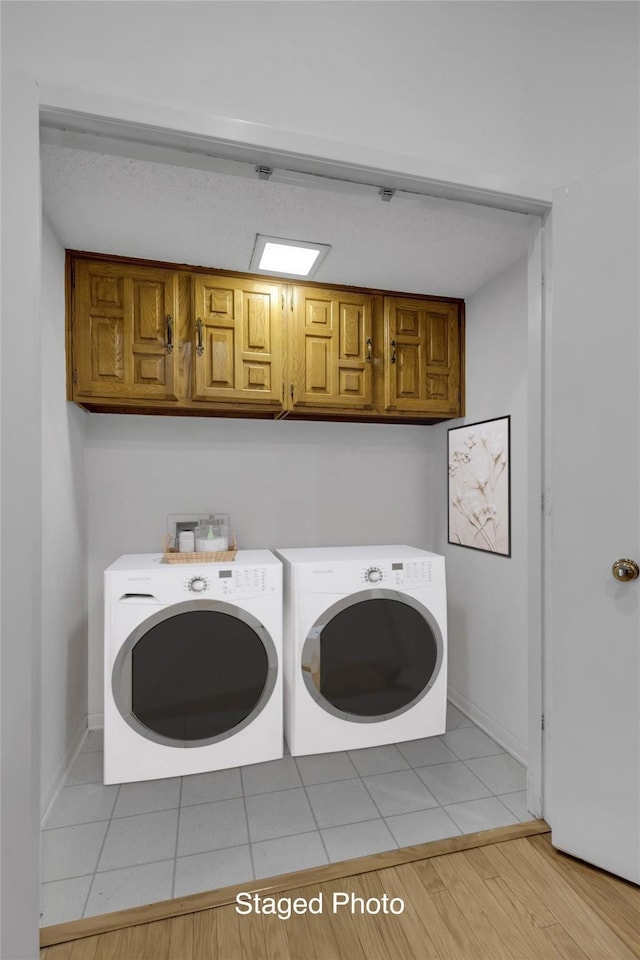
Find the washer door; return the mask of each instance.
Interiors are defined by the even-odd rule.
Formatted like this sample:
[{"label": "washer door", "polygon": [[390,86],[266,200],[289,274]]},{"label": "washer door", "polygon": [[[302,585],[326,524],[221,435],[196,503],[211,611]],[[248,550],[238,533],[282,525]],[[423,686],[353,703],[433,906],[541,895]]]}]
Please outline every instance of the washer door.
[{"label": "washer door", "polygon": [[118,654],[112,672],[112,689],[115,703],[123,718],[137,732],[154,742],[177,747],[195,747],[207,745],[234,735],[254,720],[268,702],[277,678],[277,653],[272,639],[262,624],[247,612],[225,602],[195,600],[173,605],[147,619],[129,635]]},{"label": "washer door", "polygon": [[306,688],[324,710],[343,719],[356,722],[375,722],[389,719],[410,709],[426,695],[439,674],[443,659],[443,639],[439,626],[430,611],[413,598],[395,591],[378,589],[353,594],[333,605],[318,619],[309,632],[302,650],[301,667]]}]

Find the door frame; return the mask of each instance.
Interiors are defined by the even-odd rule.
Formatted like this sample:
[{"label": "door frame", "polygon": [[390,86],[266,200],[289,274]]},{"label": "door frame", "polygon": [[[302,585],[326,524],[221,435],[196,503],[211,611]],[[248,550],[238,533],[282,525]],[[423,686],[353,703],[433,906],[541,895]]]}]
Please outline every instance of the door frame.
[{"label": "door frame", "polygon": [[547,367],[550,357],[545,354],[545,325],[548,314],[546,240],[548,227],[542,217],[531,217],[527,273],[528,296],[527,443],[528,450],[527,535],[528,568],[527,573],[528,669],[528,744],[527,767],[527,807],[535,816],[542,817],[546,809],[543,800],[545,788],[544,771],[544,741],[545,688],[543,673],[547,620],[544,589],[545,536],[548,532],[543,524],[544,496],[543,478],[545,468],[546,428],[550,420],[545,414]]},{"label": "door frame", "polygon": [[[534,548],[529,567],[529,730],[530,772],[528,788],[534,812],[540,812],[542,740],[536,719],[542,714],[542,619],[538,597],[542,600],[541,464],[542,412],[537,405],[542,395],[542,300],[539,281],[542,273],[540,218],[551,205],[545,198],[524,197],[451,181],[436,180],[401,171],[403,158],[391,156],[390,167],[372,167],[329,157],[309,149],[310,139],[300,135],[298,151],[294,133],[284,137],[286,150],[272,148],[280,132],[266,127],[259,131],[263,146],[245,141],[248,127],[238,123],[225,139],[194,133],[203,153],[215,153],[217,147],[223,157],[252,157],[266,155],[286,166],[291,183],[302,174],[332,173],[338,180],[372,183],[532,214],[539,226],[532,230],[529,258],[529,401],[537,404],[529,413],[528,444],[529,466],[528,501],[529,532]],[[40,215],[33,187],[39,164],[39,118],[59,127],[81,124],[93,134],[113,137],[117,124],[126,129],[129,141],[162,146],[161,133],[176,155],[175,129],[141,123],[145,105],[131,111],[132,104],[87,93],[80,97],[82,110],[78,110],[78,95],[73,91],[36,85],[30,77],[16,77],[7,100],[6,128],[14,134],[14,146],[3,167],[3,180],[14,175],[10,204],[2,227],[21,239],[5,261],[7,282],[2,301],[13,307],[24,294],[19,285],[30,269],[30,289],[37,292],[41,277],[40,252]],[[24,839],[20,855],[20,884],[3,885],[2,918],[7,923],[3,937],[7,956],[15,955],[38,934],[24,921],[38,917],[39,892],[37,858],[37,798],[39,794],[40,731],[38,709],[33,704],[32,689],[38,689],[41,652],[41,625],[33,620],[17,653],[14,632],[3,629],[3,660],[17,661],[17,672],[3,681],[4,715],[22,730],[22,765],[9,750],[3,756],[3,773],[12,786],[3,797],[3,822],[18,848]],[[39,371],[33,362],[23,372],[22,391],[31,398],[34,415],[22,437],[23,444],[32,443],[28,491],[36,492],[42,478],[37,411],[42,398]],[[12,615],[26,592],[19,563],[2,572],[3,615]],[[21,327],[22,349],[37,358],[39,313],[35,292],[26,303],[28,324]],[[16,852],[2,847],[2,878],[15,881]],[[2,504],[3,512],[24,507],[22,494],[10,491]],[[18,485],[22,463],[9,463],[2,480]],[[19,429],[19,415],[8,414],[4,426]],[[34,582],[28,584],[29,594],[41,576],[38,568]],[[188,115],[181,134],[189,135]],[[315,147],[325,148],[325,141],[318,140]],[[24,806],[19,802],[21,797],[31,798]]]},{"label": "door frame", "polygon": [[206,155],[214,167],[218,156],[222,165],[250,166],[252,172],[256,155],[283,170],[278,181],[310,184],[322,176],[321,187],[344,189],[346,180],[353,184],[389,182],[396,188],[434,195],[457,202],[470,202],[527,214],[530,218],[527,264],[527,323],[528,327],[527,404],[527,459],[528,463],[527,516],[528,551],[527,590],[528,655],[528,744],[527,800],[529,810],[539,817],[546,811],[544,773],[543,717],[545,710],[545,686],[543,674],[545,633],[548,622],[544,601],[544,538],[548,531],[543,523],[543,482],[545,466],[544,451],[549,443],[546,433],[547,370],[550,362],[545,331],[548,316],[550,321],[550,285],[545,279],[550,270],[550,203],[540,199],[520,196],[453,182],[445,183],[413,174],[372,168],[359,164],[269,147],[266,153],[247,141],[194,134],[187,130],[134,123],[130,118],[86,113],[70,107],[63,91],[44,88],[41,95],[40,117],[48,132],[63,128],[79,139],[79,147],[86,138],[116,140],[126,134],[126,148],[135,156],[168,155],[167,160],[175,163],[179,152],[185,149]]}]

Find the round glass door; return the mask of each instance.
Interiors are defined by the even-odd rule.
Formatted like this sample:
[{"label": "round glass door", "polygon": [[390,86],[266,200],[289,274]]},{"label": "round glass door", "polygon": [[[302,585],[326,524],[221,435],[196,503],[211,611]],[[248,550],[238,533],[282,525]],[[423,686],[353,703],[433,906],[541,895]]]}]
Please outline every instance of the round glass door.
[{"label": "round glass door", "polygon": [[276,682],[277,656],[273,642],[264,627],[249,614],[223,602],[191,601],[176,605],[146,620],[127,638],[114,664],[112,687],[118,708],[129,725],[149,739],[173,746],[202,746],[233,735],[253,720],[267,702]]},{"label": "round glass door", "polygon": [[435,681],[441,668],[443,653],[442,634],[432,614],[413,598],[391,590],[376,590],[356,593],[329,608],[313,625],[303,646],[301,667],[306,687],[317,702],[328,712],[350,721],[363,722],[381,721],[403,713],[424,697]]}]

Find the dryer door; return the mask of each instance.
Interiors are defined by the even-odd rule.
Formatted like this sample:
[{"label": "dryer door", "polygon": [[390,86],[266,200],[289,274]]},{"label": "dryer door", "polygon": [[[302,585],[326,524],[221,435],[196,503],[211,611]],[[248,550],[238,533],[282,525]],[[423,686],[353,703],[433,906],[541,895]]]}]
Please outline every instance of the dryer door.
[{"label": "dryer door", "polygon": [[412,597],[395,591],[380,589],[356,593],[334,604],[313,625],[303,646],[301,667],[306,688],[324,710],[343,719],[356,722],[379,722],[401,714],[410,709],[425,696],[433,685],[442,667],[444,645],[441,631],[431,612]]},{"label": "dryer door", "polygon": [[112,673],[112,689],[117,708],[127,723],[144,737],[162,744],[179,747],[199,747],[232,736],[255,719],[267,703],[276,683],[278,665],[276,648],[265,627],[247,612],[225,602],[194,600],[169,607],[147,619],[130,634],[117,656]]}]

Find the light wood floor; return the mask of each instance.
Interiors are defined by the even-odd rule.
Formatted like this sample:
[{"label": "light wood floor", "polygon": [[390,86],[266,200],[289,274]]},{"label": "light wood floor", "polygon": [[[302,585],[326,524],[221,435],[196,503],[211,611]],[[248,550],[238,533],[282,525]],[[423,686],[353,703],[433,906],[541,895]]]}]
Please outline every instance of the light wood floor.
[{"label": "light wood floor", "polygon": [[[43,947],[40,960],[406,960],[620,960],[640,959],[640,893],[639,888],[554,851],[545,822],[538,821],[518,828],[507,828],[430,844],[408,851],[395,851],[394,866],[388,853],[357,861],[361,872],[337,877],[335,866],[308,871],[289,877],[268,886],[246,885],[244,889],[261,890],[262,896],[311,897],[323,893],[325,908],[321,916],[299,915],[287,920],[257,914],[238,916],[234,900],[217,897],[220,905],[201,910],[202,899],[188,898],[175,904],[180,915],[143,922]],[[362,915],[330,910],[333,892],[343,892],[363,898],[400,897],[407,903],[403,915]],[[53,943],[56,933],[81,929],[70,924],[43,930],[43,941]],[[124,914],[113,914],[114,926],[128,921]],[[344,863],[341,870],[350,874],[350,866]],[[185,912],[191,899],[194,912]],[[321,869],[329,879],[312,879],[321,876]]]}]

